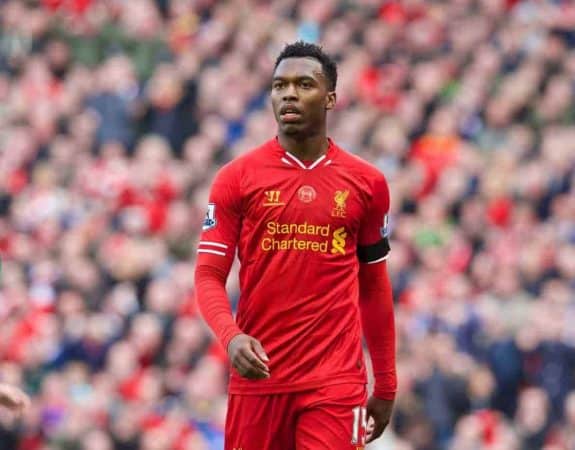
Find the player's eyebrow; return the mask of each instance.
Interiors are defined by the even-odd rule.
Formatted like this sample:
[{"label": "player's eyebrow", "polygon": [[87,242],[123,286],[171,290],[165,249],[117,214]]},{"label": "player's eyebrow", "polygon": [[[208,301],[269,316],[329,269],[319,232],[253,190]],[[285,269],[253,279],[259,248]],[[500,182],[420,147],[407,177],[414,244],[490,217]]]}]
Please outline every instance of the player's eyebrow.
[{"label": "player's eyebrow", "polygon": [[307,75],[299,75],[292,77],[278,76],[274,76],[272,80],[275,81],[282,81],[289,80],[293,79],[297,81],[310,81],[317,82],[317,81],[314,77]]}]

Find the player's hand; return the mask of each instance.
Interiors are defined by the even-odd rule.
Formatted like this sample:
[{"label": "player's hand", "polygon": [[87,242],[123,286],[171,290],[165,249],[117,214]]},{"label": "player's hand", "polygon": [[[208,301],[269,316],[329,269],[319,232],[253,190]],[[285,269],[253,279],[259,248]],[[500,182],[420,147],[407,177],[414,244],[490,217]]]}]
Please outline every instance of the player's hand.
[{"label": "player's hand", "polygon": [[21,390],[14,386],[8,384],[0,383],[0,405],[5,407],[17,413],[21,413],[24,409],[28,407],[30,402],[29,397]]},{"label": "player's hand", "polygon": [[366,438],[366,443],[371,442],[381,436],[390,421],[394,402],[393,400],[384,400],[373,396],[369,398],[367,405],[367,414],[368,422]]},{"label": "player's hand", "polygon": [[270,377],[270,371],[266,364],[269,360],[260,342],[256,339],[246,334],[239,334],[232,339],[228,345],[228,354],[231,364],[239,373],[243,377],[250,379],[262,379]]}]

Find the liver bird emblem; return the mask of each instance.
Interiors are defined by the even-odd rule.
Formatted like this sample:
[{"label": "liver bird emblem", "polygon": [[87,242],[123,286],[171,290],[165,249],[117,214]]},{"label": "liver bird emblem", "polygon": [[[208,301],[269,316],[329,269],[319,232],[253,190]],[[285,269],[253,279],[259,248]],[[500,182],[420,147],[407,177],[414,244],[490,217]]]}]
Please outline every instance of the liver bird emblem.
[{"label": "liver bird emblem", "polygon": [[337,208],[340,209],[345,209],[346,205],[346,199],[348,198],[349,194],[349,190],[345,190],[341,191],[337,190],[335,194],[334,199]]}]

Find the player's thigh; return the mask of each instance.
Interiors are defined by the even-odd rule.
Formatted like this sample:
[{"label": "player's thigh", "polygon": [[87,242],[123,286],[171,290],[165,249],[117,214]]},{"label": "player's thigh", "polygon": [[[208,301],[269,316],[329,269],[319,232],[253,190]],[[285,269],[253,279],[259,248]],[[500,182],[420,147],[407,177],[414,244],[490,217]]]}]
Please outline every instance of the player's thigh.
[{"label": "player's thigh", "polygon": [[228,409],[226,420],[225,441],[225,450],[295,450],[295,419],[292,394],[266,395],[239,395],[229,394]]},{"label": "player's thigh", "polygon": [[296,450],[355,450],[362,449],[365,443],[366,425],[366,411],[367,393],[364,385],[355,384],[329,386],[320,389],[308,400],[309,404],[298,415],[296,427]]}]

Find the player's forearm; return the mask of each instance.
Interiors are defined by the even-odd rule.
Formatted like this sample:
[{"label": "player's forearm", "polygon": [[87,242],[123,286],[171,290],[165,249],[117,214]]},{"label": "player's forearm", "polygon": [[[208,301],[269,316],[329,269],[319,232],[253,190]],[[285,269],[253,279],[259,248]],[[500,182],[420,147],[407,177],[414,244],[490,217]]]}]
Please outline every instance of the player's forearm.
[{"label": "player's forearm", "polygon": [[196,268],[195,279],[196,296],[199,308],[205,321],[212,330],[221,344],[226,350],[231,339],[242,332],[236,324],[234,319],[225,287],[227,275],[228,274],[212,266],[201,265]]},{"label": "player's forearm", "polygon": [[372,362],[375,381],[374,396],[387,400],[393,400],[397,389],[397,383],[395,349],[395,325],[391,284],[387,273],[386,262],[375,264],[362,264],[359,272],[360,294],[360,307],[363,331]]}]

